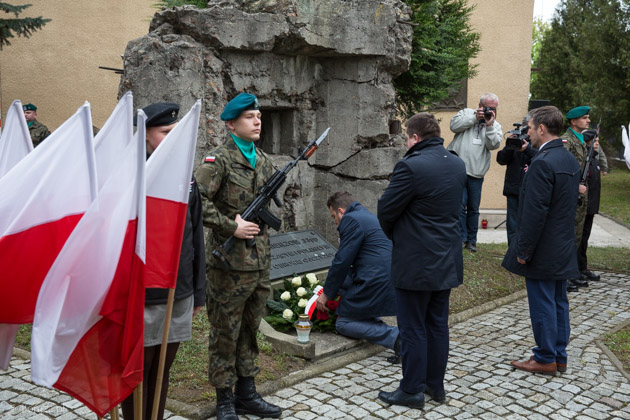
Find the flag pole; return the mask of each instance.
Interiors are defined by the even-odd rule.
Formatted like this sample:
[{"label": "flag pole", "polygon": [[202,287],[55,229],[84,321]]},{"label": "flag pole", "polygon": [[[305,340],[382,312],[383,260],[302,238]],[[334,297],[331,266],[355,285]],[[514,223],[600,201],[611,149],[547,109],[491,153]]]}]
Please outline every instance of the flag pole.
[{"label": "flag pole", "polygon": [[110,412],[110,419],[113,420],[119,420],[118,405],[116,405]]},{"label": "flag pole", "polygon": [[157,420],[160,400],[161,389],[163,378],[165,363],[171,319],[175,293],[175,288],[170,288],[169,290],[166,311],[164,323],[163,336],[160,351],[159,363],[156,380],[155,391],[151,420]]},{"label": "flag pole", "polygon": [[134,409],[134,419],[143,419],[143,401],[142,394],[143,382],[140,382],[138,386],[134,389],[133,393]]}]

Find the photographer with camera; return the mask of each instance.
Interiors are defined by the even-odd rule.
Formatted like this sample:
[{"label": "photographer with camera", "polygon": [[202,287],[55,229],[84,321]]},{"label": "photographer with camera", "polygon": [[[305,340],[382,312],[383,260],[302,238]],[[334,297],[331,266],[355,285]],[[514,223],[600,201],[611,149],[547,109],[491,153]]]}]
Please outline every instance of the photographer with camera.
[{"label": "photographer with camera", "polygon": [[447,149],[456,153],[465,163],[467,175],[467,180],[462,199],[462,207],[460,215],[460,226],[461,238],[465,248],[472,252],[476,252],[479,212],[479,207],[481,199],[481,193],[484,177],[489,168],[491,155],[490,151],[499,148],[503,135],[501,126],[496,120],[496,114],[499,101],[498,97],[492,93],[487,93],[481,96],[478,109],[467,108],[460,111],[450,120],[450,130],[456,134]]},{"label": "photographer with camera", "polygon": [[506,144],[504,148],[497,153],[496,161],[501,165],[506,166],[503,193],[507,200],[507,213],[506,222],[508,247],[515,237],[517,229],[517,217],[520,187],[528,165],[537,152],[530,144],[528,132],[529,127],[528,124],[529,116],[525,116],[522,123],[514,123],[515,129],[508,132],[510,135],[506,140]]}]

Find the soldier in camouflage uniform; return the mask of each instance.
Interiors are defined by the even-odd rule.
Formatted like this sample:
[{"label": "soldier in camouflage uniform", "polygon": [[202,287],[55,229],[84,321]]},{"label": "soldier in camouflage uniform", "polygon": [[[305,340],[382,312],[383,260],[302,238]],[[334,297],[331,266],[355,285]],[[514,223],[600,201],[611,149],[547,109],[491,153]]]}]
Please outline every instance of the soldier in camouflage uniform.
[{"label": "soldier in camouflage uniform", "polygon": [[[582,132],[589,128],[590,120],[589,115],[590,107],[586,106],[582,106],[571,109],[567,114],[566,117],[570,126],[562,136],[565,147],[570,151],[577,160],[583,173],[586,161],[588,153],[588,149],[584,142]],[[576,211],[575,223],[576,243],[576,255],[581,242],[586,214],[588,195],[587,187],[581,184],[579,187],[579,199]],[[575,279],[570,279],[567,286],[567,291],[577,291],[579,287],[588,287],[588,281],[580,278]]]},{"label": "soldier in camouflage uniform", "polygon": [[[261,231],[257,224],[245,221],[239,216],[254,199],[261,186],[274,174],[274,168],[267,156],[252,143],[260,138],[261,123],[258,100],[254,95],[241,93],[226,105],[220,119],[226,121],[232,137],[205,158],[204,162],[195,173],[202,197],[204,225],[210,229],[207,241],[207,310],[211,326],[209,336],[209,382],[217,389],[217,419],[238,419],[237,414],[252,414],[264,417],[280,417],[282,409],[264,401],[256,391],[254,380],[260,369],[254,363],[258,353],[256,335],[270,290],[269,270],[270,264],[270,253],[268,229],[265,225]],[[230,272],[224,272],[221,262],[210,254],[233,235],[236,239],[231,255],[225,256],[230,265]],[[246,246],[247,239],[255,239],[255,245],[250,248]],[[234,394],[231,388],[236,385]]]},{"label": "soldier in camouflage uniform", "polygon": [[50,132],[46,126],[38,121],[37,120],[37,107],[30,103],[29,104],[23,105],[23,109],[29,130],[29,131],[34,147],[38,146],[50,133]]}]

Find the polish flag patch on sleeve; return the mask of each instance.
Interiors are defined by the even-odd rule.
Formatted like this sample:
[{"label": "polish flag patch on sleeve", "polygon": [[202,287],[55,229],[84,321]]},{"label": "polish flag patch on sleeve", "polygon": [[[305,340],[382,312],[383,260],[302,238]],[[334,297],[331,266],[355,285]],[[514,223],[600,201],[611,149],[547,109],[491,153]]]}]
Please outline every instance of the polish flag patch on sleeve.
[{"label": "polish flag patch on sleeve", "polygon": [[215,161],[215,156],[206,156],[204,162],[209,163],[211,163]]}]

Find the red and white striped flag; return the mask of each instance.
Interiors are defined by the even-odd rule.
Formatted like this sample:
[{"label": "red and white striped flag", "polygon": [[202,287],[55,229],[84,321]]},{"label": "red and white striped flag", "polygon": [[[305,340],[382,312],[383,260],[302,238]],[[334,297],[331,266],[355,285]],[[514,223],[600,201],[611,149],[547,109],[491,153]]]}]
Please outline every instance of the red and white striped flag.
[{"label": "red and white striped flag", "polygon": [[145,201],[145,153],[144,114],[139,111],[139,129],[134,140],[126,148],[100,190],[97,198],[76,227],[44,281],[38,298],[31,343],[32,359],[32,378],[35,383],[63,390],[79,400],[101,417],[128,396],[142,380],[143,358],[143,333],[145,236],[144,209]]},{"label": "red and white striped flag", "polygon": [[86,103],[74,115],[50,135],[48,139],[25,157],[0,179],[0,268],[0,286],[3,292],[0,307],[0,323],[31,323],[39,289],[44,278],[66,240],[96,195],[97,191],[90,108]]},{"label": "red and white striped flag", "polygon": [[32,142],[24,114],[21,102],[16,99],[10,106],[6,116],[5,125],[0,138],[0,178],[6,173],[16,164],[29,153],[33,150]]},{"label": "red and white striped flag", "polygon": [[174,288],[176,284],[178,267],[185,222],[194,159],[201,106],[202,101],[198,100],[179,123],[166,137],[152,154],[147,163],[147,249],[146,272],[146,287]]}]

